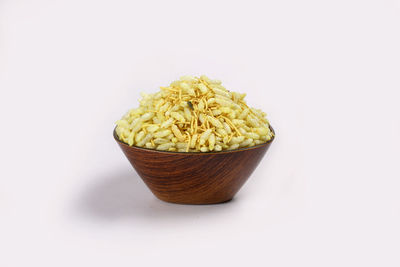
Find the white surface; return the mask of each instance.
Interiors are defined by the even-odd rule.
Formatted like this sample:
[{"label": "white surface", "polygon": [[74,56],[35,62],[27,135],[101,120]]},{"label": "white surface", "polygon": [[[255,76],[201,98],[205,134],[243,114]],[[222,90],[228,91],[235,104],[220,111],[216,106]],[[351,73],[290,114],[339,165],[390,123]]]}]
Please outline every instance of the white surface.
[{"label": "white surface", "polygon": [[[0,156],[0,266],[308,266],[400,266],[400,173],[399,169],[400,131],[400,2],[396,0],[354,1],[92,1],[86,0],[48,1],[1,0],[0,5],[0,117],[1,121]],[[266,110],[278,136],[258,169],[231,203],[213,206],[183,206],[164,203],[154,198],[135,173],[112,138],[113,123],[129,108],[136,106],[140,90],[150,92],[183,74],[204,74],[222,80],[229,89],[248,93],[248,104]]]}]

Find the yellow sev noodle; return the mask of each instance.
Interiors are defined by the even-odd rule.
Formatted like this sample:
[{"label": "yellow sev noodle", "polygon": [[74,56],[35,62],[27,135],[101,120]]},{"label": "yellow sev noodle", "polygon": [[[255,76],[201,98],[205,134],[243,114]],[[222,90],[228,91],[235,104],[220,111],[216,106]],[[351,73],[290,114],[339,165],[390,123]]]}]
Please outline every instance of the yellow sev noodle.
[{"label": "yellow sev noodle", "polygon": [[199,77],[185,76],[173,82],[167,87],[161,87],[159,92],[152,94],[142,93],[139,107],[128,112],[117,122],[116,132],[120,140],[130,146],[136,146],[166,151],[189,152],[215,152],[253,146],[267,142],[272,138],[273,134],[270,130],[266,114],[259,109],[249,108],[244,100],[245,94],[228,91],[218,80],[212,80],[203,75]]}]

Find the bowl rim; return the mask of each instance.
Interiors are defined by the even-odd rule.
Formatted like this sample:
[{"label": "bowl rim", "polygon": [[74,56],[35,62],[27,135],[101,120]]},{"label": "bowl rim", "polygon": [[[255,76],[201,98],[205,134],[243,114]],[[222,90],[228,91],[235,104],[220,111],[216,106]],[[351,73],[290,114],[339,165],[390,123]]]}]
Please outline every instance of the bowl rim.
[{"label": "bowl rim", "polygon": [[273,135],[271,139],[264,143],[255,146],[242,148],[231,150],[226,150],[215,152],[186,152],[168,151],[158,150],[135,146],[130,146],[124,142],[120,141],[116,133],[116,126],[113,131],[113,136],[116,141],[121,145],[123,145],[129,148],[140,150],[148,151],[167,154],[192,155],[211,155],[216,154],[231,153],[245,151],[259,148],[267,145],[271,143],[275,138],[275,132],[271,125],[269,125],[269,129],[272,131]]}]

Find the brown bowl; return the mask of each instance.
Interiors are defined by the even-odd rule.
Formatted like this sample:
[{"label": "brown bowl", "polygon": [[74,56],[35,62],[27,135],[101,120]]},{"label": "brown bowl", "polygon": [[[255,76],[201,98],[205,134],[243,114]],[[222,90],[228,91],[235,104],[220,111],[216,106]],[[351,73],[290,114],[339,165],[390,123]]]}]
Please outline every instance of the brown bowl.
[{"label": "brown bowl", "polygon": [[274,138],[263,144],[247,148],[227,151],[203,153],[201,152],[174,152],[160,151],[127,145],[119,140],[114,129],[114,137],[131,164],[155,196],[163,201],[182,204],[214,204],[228,201],[232,199],[256,168],[268,149]]}]

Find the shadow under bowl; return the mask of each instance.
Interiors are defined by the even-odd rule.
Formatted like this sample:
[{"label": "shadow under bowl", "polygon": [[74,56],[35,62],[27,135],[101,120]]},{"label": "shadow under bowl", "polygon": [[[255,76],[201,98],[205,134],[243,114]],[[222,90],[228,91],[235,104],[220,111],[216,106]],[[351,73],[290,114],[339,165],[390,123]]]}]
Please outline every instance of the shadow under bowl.
[{"label": "shadow under bowl", "polygon": [[210,152],[206,153],[198,152],[176,152],[160,151],[138,147],[128,145],[120,141],[114,129],[114,138],[117,142],[131,164],[155,196],[161,200],[168,202],[182,204],[214,204],[230,201],[247,180],[256,168],[264,156],[274,138],[265,143],[255,146],[241,149],[217,152]]}]

